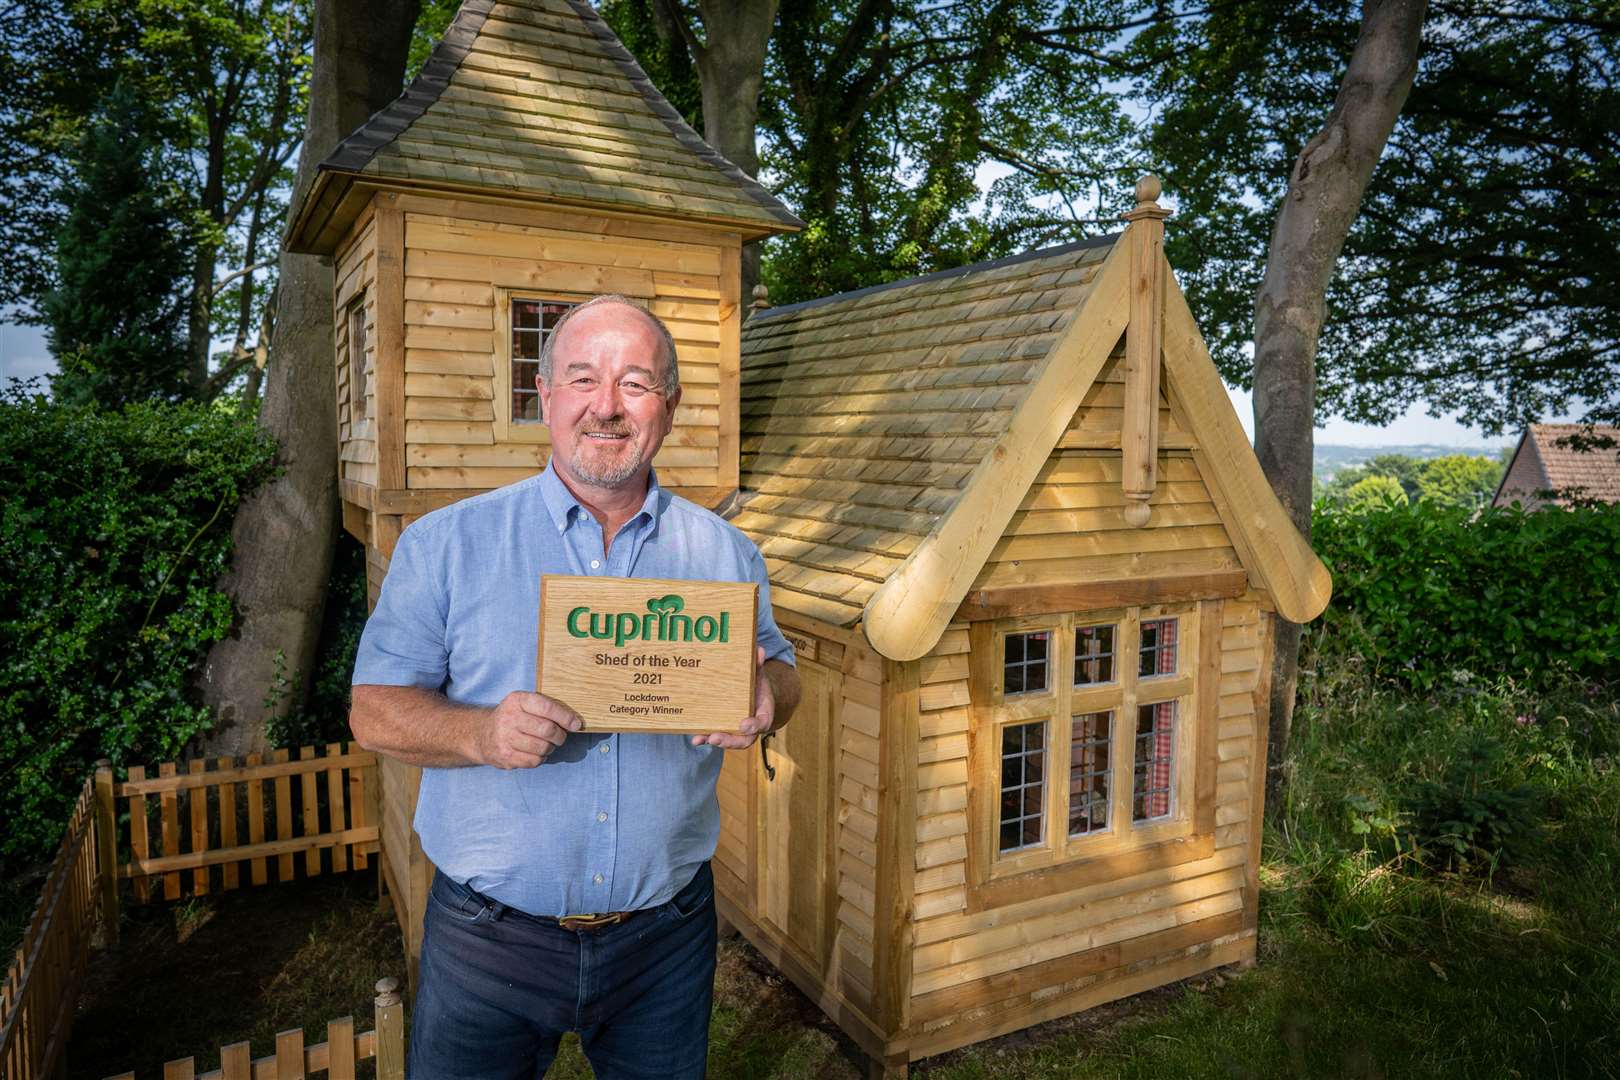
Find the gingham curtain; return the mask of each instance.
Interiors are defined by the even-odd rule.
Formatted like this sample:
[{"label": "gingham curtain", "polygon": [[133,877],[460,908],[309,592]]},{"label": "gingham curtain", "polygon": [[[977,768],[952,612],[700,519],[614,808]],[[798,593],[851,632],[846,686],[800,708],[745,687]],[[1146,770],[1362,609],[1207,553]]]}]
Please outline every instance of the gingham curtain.
[{"label": "gingham curtain", "polygon": [[[1153,759],[1151,768],[1150,789],[1161,789],[1150,796],[1147,817],[1158,817],[1169,813],[1169,790],[1174,738],[1173,728],[1174,706],[1169,703],[1155,706],[1155,731]],[[1176,669],[1177,620],[1160,621],[1156,671],[1160,675],[1173,674]]]}]

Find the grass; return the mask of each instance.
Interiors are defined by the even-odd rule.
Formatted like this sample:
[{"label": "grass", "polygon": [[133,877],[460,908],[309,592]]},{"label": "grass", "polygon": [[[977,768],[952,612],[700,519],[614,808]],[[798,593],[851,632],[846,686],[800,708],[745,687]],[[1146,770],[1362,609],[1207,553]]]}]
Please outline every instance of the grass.
[{"label": "grass", "polygon": [[[1378,687],[1343,662],[1303,686],[1285,798],[1270,809],[1263,848],[1260,965],[1249,973],[1205,976],[919,1063],[912,1074],[934,1080],[1203,1077],[1488,1078],[1620,1078],[1620,703],[1613,687],[1570,682],[1537,692],[1456,673],[1444,689],[1419,696]],[[134,1064],[141,1076],[159,1076],[161,1060],[252,1035],[255,1053],[267,1054],[274,1029],[299,1025],[318,1033],[328,1018],[352,1012],[369,1027],[372,979],[401,969],[398,931],[357,876],[143,910],[133,918],[119,955],[88,992],[69,1058],[74,1076],[99,1077]],[[711,1038],[711,1077],[845,1080],[862,1076],[863,1060],[848,1039],[744,942],[722,944]],[[560,1080],[591,1075],[572,1038],[549,1075]]]}]

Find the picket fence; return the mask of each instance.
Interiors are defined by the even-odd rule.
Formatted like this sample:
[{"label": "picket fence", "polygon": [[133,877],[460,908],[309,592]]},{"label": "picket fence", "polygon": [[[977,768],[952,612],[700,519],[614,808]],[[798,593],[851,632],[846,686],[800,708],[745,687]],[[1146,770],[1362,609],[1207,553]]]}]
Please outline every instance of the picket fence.
[{"label": "picket fence", "polygon": [[[382,806],[376,756],[349,743],[325,747],[158,764],[153,772],[133,765],[122,783],[104,760],[82,789],[32,918],[0,988],[0,1080],[41,1080],[52,1075],[61,1059],[97,929],[109,945],[117,942],[121,881],[128,881],[135,901],[165,900],[365,868],[377,857]],[[251,1077],[288,1075],[256,1062]]]},{"label": "picket fence", "polygon": [[[239,1042],[218,1048],[220,1068],[198,1074],[194,1056],[165,1063],[162,1080],[281,1080],[308,1077],[325,1071],[329,1080],[355,1080],[357,1062],[375,1058],[377,1080],[404,1080],[404,1012],[397,979],[388,976],[376,982],[375,1029],[356,1035],[352,1016],[328,1022],[326,1042],[306,1047],[304,1030],[294,1029],[277,1034],[274,1055],[253,1059],[249,1042]],[[110,1076],[107,1080],[136,1080],[136,1073],[130,1071]]]}]

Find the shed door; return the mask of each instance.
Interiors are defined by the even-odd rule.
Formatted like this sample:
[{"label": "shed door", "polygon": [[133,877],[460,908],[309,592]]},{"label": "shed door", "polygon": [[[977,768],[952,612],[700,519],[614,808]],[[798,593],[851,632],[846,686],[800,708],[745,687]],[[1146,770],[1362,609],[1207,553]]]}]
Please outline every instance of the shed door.
[{"label": "shed door", "polygon": [[762,760],[756,755],[762,807],[759,876],[762,887],[761,910],[764,918],[789,939],[818,972],[825,971],[830,948],[830,894],[835,885],[832,862],[832,760],[836,703],[841,695],[842,674],[812,662],[801,662],[798,667],[804,698],[790,723],[769,739],[766,755],[776,775],[767,777]]}]

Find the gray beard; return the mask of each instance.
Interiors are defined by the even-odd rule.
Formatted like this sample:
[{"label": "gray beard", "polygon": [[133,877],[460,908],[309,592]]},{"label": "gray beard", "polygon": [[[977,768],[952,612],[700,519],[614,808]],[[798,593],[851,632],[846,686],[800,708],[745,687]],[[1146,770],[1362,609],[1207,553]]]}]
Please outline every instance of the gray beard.
[{"label": "gray beard", "polygon": [[643,468],[644,460],[639,450],[634,457],[618,465],[605,465],[600,468],[588,463],[583,454],[583,438],[575,443],[569,458],[570,467],[577,477],[595,486],[606,489],[617,489],[623,486]]}]

